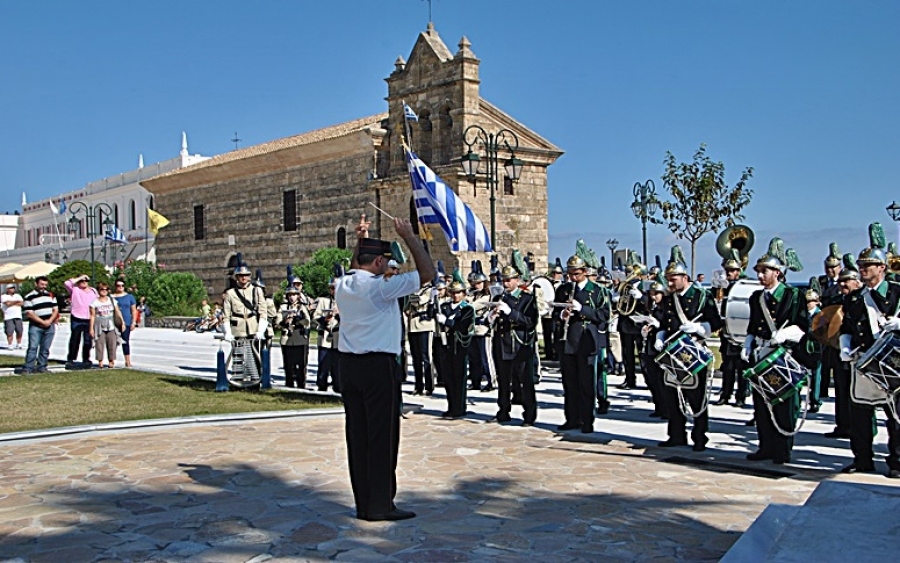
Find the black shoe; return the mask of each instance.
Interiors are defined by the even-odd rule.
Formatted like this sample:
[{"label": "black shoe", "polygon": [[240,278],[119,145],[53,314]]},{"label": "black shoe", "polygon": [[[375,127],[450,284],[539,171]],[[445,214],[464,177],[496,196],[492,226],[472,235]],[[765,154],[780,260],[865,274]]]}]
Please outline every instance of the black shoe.
[{"label": "black shoe", "polygon": [[586,424],[581,426],[581,433],[585,434],[589,434],[594,432],[593,424],[588,425]]},{"label": "black shoe", "polygon": [[849,465],[842,468],[840,472],[845,474],[862,473],[875,473],[875,468],[873,463],[866,463],[854,462]]},{"label": "black shoe", "polygon": [[886,477],[894,479],[899,478],[900,478],[900,470],[891,468],[893,469],[889,469],[887,473],[886,472]]},{"label": "black shoe", "polygon": [[579,423],[567,422],[563,424],[556,427],[557,431],[566,431],[575,429],[580,427],[582,425]]},{"label": "black shoe", "polygon": [[663,416],[662,413],[660,413],[655,411],[651,413],[650,412],[649,417],[654,418],[660,418]]},{"label": "black shoe", "polygon": [[523,421],[522,426],[525,427],[533,427],[535,423],[532,421]]},{"label": "black shoe", "polygon": [[812,405],[810,405],[808,409],[808,413],[818,413],[820,409],[820,405],[816,404]]},{"label": "black shoe", "polygon": [[[364,516],[361,519],[368,521],[396,521],[414,518],[416,515],[414,512],[400,509],[395,509],[385,514],[380,514]],[[357,517],[360,517],[359,513]]]},{"label": "black shoe", "polygon": [[739,408],[744,408],[746,405],[745,399],[736,399],[734,405],[735,406]]},{"label": "black shoe", "polygon": [[756,421],[755,417],[754,417],[744,423],[745,426],[754,426],[756,425]]},{"label": "black shoe", "polygon": [[424,394],[426,396],[431,396],[433,395],[433,391],[425,391]]},{"label": "black shoe", "polygon": [[783,464],[788,463],[792,462],[790,457],[785,457],[787,458],[782,458],[772,459],[772,463],[776,465],[785,465]]},{"label": "black shoe", "polygon": [[692,450],[696,452],[702,452],[706,450],[706,445],[701,443],[696,443],[692,445]]},{"label": "black shoe", "polygon": [[413,394],[411,395],[415,396],[419,396],[423,395],[424,392],[419,390],[417,390],[411,393]]},{"label": "black shoe", "polygon": [[475,386],[471,384],[470,384],[468,385],[467,386],[467,390],[474,390],[475,388]]},{"label": "black shoe", "polygon": [[492,385],[488,385],[483,387],[479,390],[482,392],[490,392],[494,390],[494,388]]},{"label": "black shoe", "polygon": [[850,438],[849,432],[838,430],[836,429],[832,431],[822,435],[827,438],[846,439]]},{"label": "black shoe", "polygon": [[686,446],[688,442],[684,441],[675,440],[671,439],[658,443],[656,447],[666,448],[671,447]]},{"label": "black shoe", "polygon": [[723,396],[713,403],[712,404],[716,406],[720,406],[727,405],[729,401],[729,398]]},{"label": "black shoe", "polygon": [[637,385],[627,382],[623,382],[623,383],[618,385],[617,387],[618,389],[627,390],[635,389]]},{"label": "black shoe", "polygon": [[500,423],[509,422],[512,418],[508,416],[495,416],[487,420],[487,422],[492,423]]},{"label": "black shoe", "polygon": [[595,410],[595,416],[602,416],[608,414],[609,407],[609,403],[604,403],[606,404],[598,405],[598,406]]},{"label": "black shoe", "polygon": [[747,454],[746,459],[750,461],[762,461],[766,460],[771,459],[771,457],[759,450],[751,454]]}]

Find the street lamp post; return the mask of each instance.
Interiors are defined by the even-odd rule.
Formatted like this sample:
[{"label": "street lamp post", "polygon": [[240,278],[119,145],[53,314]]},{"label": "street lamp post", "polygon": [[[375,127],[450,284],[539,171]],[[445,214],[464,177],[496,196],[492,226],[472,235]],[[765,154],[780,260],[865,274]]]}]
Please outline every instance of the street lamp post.
[{"label": "street lamp post", "polygon": [[896,201],[892,201],[890,205],[886,207],[886,211],[894,222],[898,224],[898,236],[900,236],[900,205]]},{"label": "street lamp post", "polygon": [[659,207],[660,202],[656,197],[655,186],[652,180],[648,179],[646,183],[642,184],[638,182],[635,183],[633,189],[634,200],[630,206],[636,218],[640,219],[642,223],[643,249],[642,259],[646,264],[647,258],[647,221],[658,224],[662,222],[654,217],[653,217]]},{"label": "street lamp post", "polygon": [[609,249],[611,253],[610,270],[615,269],[615,251],[618,246],[619,242],[616,238],[606,240],[606,244]]},{"label": "street lamp post", "polygon": [[92,276],[92,280],[96,280],[95,252],[94,237],[99,234],[103,234],[104,230],[97,232],[98,224],[98,219],[102,224],[104,229],[108,229],[114,222],[109,218],[114,214],[112,209],[107,203],[99,203],[93,206],[88,205],[81,201],[77,201],[68,206],[71,213],[68,222],[70,233],[76,233],[81,231],[81,221],[83,220],[78,218],[78,212],[82,213],[86,222],[86,233],[90,242],[90,249]]},{"label": "street lamp post", "polygon": [[[519,146],[519,139],[511,130],[503,129],[495,133],[490,133],[478,125],[471,125],[465,129],[463,136],[467,149],[467,153],[461,157],[460,162],[468,180],[475,186],[477,176],[481,175],[485,177],[490,195],[490,217],[491,245],[496,251],[495,212],[496,192],[499,182],[499,150],[504,149],[510,153],[510,158],[503,163],[506,175],[515,183],[520,177],[524,162],[515,157],[515,152]],[[481,173],[480,168],[481,156],[472,150],[475,145],[481,145],[487,164],[487,172]]]}]

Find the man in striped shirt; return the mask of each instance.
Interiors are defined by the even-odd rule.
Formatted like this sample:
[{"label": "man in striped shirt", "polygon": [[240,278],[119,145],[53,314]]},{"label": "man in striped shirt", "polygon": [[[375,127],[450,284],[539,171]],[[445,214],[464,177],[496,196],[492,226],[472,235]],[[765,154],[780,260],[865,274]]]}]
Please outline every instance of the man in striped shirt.
[{"label": "man in striped shirt", "polygon": [[35,279],[35,288],[24,297],[23,312],[29,322],[28,339],[28,348],[26,354],[24,367],[16,371],[20,373],[42,373],[47,371],[50,348],[53,340],[59,315],[57,303],[54,295],[47,290],[48,284],[48,277],[40,276]]}]

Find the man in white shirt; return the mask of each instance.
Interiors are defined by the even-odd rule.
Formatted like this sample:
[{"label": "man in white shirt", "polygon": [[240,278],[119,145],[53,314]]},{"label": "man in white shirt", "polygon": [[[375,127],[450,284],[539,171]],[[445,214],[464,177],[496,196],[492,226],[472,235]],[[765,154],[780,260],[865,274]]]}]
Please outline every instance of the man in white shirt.
[{"label": "man in white shirt", "polygon": [[[22,311],[23,297],[16,292],[16,286],[10,283],[6,288],[6,292],[2,297],[2,310],[4,319],[5,331],[7,337],[9,349],[21,349],[23,333]],[[15,347],[13,344],[13,338],[14,334],[16,338]]]},{"label": "man in white shirt", "polygon": [[345,427],[351,483],[359,519],[371,521],[400,520],[414,517],[415,513],[397,508],[393,502],[396,491],[396,468],[399,444],[402,368],[399,362],[401,351],[401,312],[397,304],[398,299],[412,294],[435,277],[435,270],[428,254],[407,220],[394,219],[394,228],[409,248],[417,271],[385,277],[389,261],[394,256],[389,242],[368,238],[368,224],[364,214],[357,228],[358,244],[355,250],[351,271],[336,280],[334,297],[341,312],[341,336],[338,343],[341,390],[345,408]]}]

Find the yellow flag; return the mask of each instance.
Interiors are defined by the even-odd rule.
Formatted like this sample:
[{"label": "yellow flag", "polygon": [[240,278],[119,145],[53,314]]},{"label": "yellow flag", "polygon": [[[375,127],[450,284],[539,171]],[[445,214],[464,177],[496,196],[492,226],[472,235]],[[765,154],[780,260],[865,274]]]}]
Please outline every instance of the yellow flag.
[{"label": "yellow flag", "polygon": [[170,222],[167,218],[151,209],[148,209],[149,225],[149,229],[152,234],[155,235],[157,234],[159,230],[167,226]]}]

